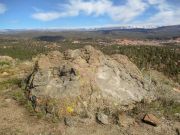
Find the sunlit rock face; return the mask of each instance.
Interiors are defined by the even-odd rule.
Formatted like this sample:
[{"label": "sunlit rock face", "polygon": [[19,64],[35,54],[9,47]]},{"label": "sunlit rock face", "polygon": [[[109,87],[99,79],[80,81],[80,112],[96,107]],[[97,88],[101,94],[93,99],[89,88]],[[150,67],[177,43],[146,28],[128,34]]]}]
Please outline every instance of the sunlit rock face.
[{"label": "sunlit rock face", "polygon": [[145,82],[141,73],[137,67],[125,56],[117,54],[118,55],[108,56],[104,55],[102,52],[90,46],[85,46],[84,48],[75,50],[69,50],[63,53],[57,52],[58,51],[51,52],[45,55],[41,55],[36,58],[36,64],[34,69],[32,73],[28,78],[27,89],[30,96],[34,96],[38,98],[54,98],[60,101],[68,100],[74,102],[76,110],[83,107],[87,109],[92,110],[103,107],[109,107],[121,109],[125,109],[124,110],[132,108],[134,104],[143,100],[151,100],[154,98],[153,93]]}]

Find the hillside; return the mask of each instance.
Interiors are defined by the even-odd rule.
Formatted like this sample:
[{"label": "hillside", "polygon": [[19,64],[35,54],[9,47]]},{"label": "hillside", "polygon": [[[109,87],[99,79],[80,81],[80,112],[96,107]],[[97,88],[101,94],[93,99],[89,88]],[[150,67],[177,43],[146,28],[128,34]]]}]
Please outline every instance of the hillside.
[{"label": "hillside", "polygon": [[111,55],[107,55],[96,49],[91,46],[86,46],[82,48],[73,50],[67,50],[63,52],[55,51],[41,54],[28,61],[22,61],[6,56],[0,57],[0,116],[0,134],[5,135],[22,135],[26,134],[33,135],[41,134],[44,135],[48,134],[59,135],[94,135],[99,134],[108,135],[112,134],[117,135],[121,134],[136,135],[146,134],[149,135],[178,135],[180,130],[179,114],[180,110],[179,106],[180,98],[179,85],[159,72],[154,70],[144,71],[140,71],[126,56],[118,54]]}]

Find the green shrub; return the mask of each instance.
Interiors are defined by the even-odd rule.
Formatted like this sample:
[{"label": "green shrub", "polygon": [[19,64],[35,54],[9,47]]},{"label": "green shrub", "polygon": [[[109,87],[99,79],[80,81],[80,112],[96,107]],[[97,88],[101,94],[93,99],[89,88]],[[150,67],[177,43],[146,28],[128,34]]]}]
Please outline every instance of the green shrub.
[{"label": "green shrub", "polygon": [[0,61],[0,66],[9,66],[11,64],[8,62],[4,61]]},{"label": "green shrub", "polygon": [[20,79],[15,78],[13,79],[6,80],[2,82],[0,82],[0,90],[8,89],[9,88],[13,86],[14,85],[20,85],[21,81]]}]

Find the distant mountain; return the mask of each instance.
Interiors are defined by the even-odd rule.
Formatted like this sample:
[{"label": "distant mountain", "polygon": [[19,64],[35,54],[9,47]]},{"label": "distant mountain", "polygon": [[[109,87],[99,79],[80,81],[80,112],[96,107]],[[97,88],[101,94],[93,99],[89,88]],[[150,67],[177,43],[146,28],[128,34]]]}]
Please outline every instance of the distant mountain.
[{"label": "distant mountain", "polygon": [[142,38],[155,39],[153,38],[157,39],[168,38],[180,37],[180,25],[175,25],[173,26],[166,26],[154,28],[152,27],[153,28],[148,27],[150,28],[117,28],[119,27],[115,28],[111,28],[101,29],[97,30],[98,32],[103,34],[108,35],[118,36],[126,38],[126,37],[129,38]]},{"label": "distant mountain", "polygon": [[95,28],[91,30],[121,30],[128,29],[126,30],[131,29],[154,29],[159,27],[157,26],[146,25],[144,26],[127,26],[113,27],[109,27]]},{"label": "distant mountain", "polygon": [[136,26],[132,26],[112,27],[97,28],[91,29],[10,29],[0,30],[0,36],[7,36],[23,38],[37,38],[39,37],[45,39],[49,38],[49,36],[53,39],[59,40],[58,39],[58,37],[62,39],[62,37],[65,38],[113,38],[126,38],[145,39],[166,39],[180,37],[180,25],[175,25],[173,26],[165,26],[161,27],[147,26],[140,27]]},{"label": "distant mountain", "polygon": [[166,30],[171,31],[176,31],[178,30],[179,32],[180,28],[180,25],[175,25],[173,26],[163,26],[159,27],[153,26],[144,26],[140,27],[136,26],[129,26],[115,27],[98,28],[94,29],[96,31],[102,31],[100,30],[108,31],[112,31],[110,30],[115,31],[122,31],[120,30],[125,31],[138,31],[138,32],[142,30],[147,31],[168,31]]}]

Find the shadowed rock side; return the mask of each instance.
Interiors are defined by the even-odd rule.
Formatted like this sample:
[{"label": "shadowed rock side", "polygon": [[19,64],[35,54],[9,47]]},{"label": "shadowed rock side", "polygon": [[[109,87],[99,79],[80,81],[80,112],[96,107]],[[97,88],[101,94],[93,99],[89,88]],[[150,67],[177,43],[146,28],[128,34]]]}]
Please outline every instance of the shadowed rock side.
[{"label": "shadowed rock side", "polygon": [[[60,108],[60,113],[65,112],[69,106],[71,111],[77,114],[84,112],[93,112],[99,109],[107,108],[111,108],[111,110],[125,110],[133,108],[134,104],[143,100],[151,101],[155,98],[153,88],[151,85],[150,87],[143,78],[141,73],[138,69],[126,56],[120,55],[107,56],[90,46],[87,46],[82,49],[73,50],[69,50],[62,53],[56,51],[48,53],[47,55],[41,55],[36,58],[36,64],[33,73],[29,76],[27,85],[27,89],[29,93],[29,98],[35,103],[35,107],[38,107],[39,104],[48,104],[49,99],[53,99],[59,102],[57,108]],[[54,110],[55,109],[50,109],[50,112]],[[45,108],[46,112],[49,109]]]}]

